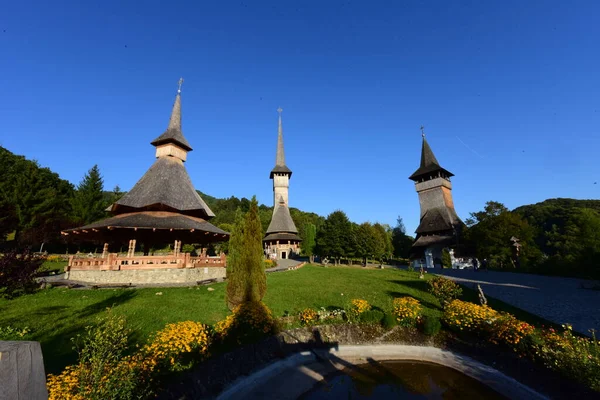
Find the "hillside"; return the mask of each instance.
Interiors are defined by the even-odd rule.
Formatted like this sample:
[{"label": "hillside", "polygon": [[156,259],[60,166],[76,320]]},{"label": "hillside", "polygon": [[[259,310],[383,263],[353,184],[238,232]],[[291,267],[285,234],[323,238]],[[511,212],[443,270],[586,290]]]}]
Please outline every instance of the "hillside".
[{"label": "hillside", "polygon": [[556,250],[552,243],[553,238],[556,234],[565,235],[572,231],[571,227],[576,224],[575,220],[581,217],[582,210],[591,210],[591,216],[596,215],[600,216],[600,200],[581,200],[565,198],[556,198],[547,200],[534,204],[521,206],[512,211],[526,219],[528,223],[536,229],[536,242],[539,248],[546,254],[551,255],[555,254]]}]

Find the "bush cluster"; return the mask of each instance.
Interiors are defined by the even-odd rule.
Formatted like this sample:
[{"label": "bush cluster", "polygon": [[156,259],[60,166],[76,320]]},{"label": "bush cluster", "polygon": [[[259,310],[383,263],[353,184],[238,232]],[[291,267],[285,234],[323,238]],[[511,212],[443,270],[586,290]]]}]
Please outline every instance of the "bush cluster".
[{"label": "bush cluster", "polygon": [[522,356],[527,356],[562,374],[568,378],[573,379],[595,390],[600,392],[600,342],[596,340],[595,333],[592,330],[592,338],[581,337],[573,334],[571,325],[563,325],[563,332],[558,332],[553,329],[537,329],[525,322],[519,320],[510,314],[498,312],[487,306],[482,306],[457,300],[453,300],[444,311],[443,322],[456,332],[469,332],[491,342],[508,347]]},{"label": "bush cluster", "polygon": [[371,309],[371,305],[369,304],[367,300],[361,299],[352,299],[346,313],[348,317],[351,321],[357,321],[361,314]]},{"label": "bush cluster", "polygon": [[261,301],[249,301],[237,306],[230,315],[215,325],[215,330],[218,335],[218,339],[220,343],[230,346],[236,346],[255,342],[267,336],[277,333],[278,328],[277,322],[273,317],[271,310]]},{"label": "bush cluster", "polygon": [[153,382],[160,373],[181,370],[190,366],[193,359],[202,358],[207,354],[210,338],[210,333],[208,327],[198,322],[188,321],[170,324],[154,335],[150,342],[130,355],[124,356],[128,349],[128,338],[131,332],[126,326],[125,319],[109,311],[108,315],[100,319],[96,326],[88,327],[80,343],[76,341],[79,351],[79,363],[68,367],[58,375],[49,374],[47,384],[50,400],[67,399],[77,400],[90,399],[142,399],[150,396]]},{"label": "bush cluster", "polygon": [[35,255],[27,251],[21,253],[16,251],[11,251],[0,256],[0,298],[13,298],[23,294],[30,293],[36,290],[38,286],[35,279],[39,274],[39,270],[45,259]]},{"label": "bush cluster", "polygon": [[440,276],[436,276],[428,281],[429,289],[429,293],[433,294],[438,300],[443,308],[453,300],[461,296],[462,294],[462,288],[452,280]]},{"label": "bush cluster", "polygon": [[300,322],[304,325],[310,325],[318,321],[318,316],[319,318],[318,312],[311,308],[307,308],[303,310],[302,310],[299,315]]},{"label": "bush cluster", "polygon": [[396,298],[393,301],[393,312],[400,326],[409,327],[415,327],[419,319],[422,311],[422,307],[417,299],[406,296],[408,297]]},{"label": "bush cluster", "polygon": [[0,341],[9,341],[28,340],[31,334],[31,330],[29,327],[19,328],[12,326],[9,325],[5,326],[0,326]]}]

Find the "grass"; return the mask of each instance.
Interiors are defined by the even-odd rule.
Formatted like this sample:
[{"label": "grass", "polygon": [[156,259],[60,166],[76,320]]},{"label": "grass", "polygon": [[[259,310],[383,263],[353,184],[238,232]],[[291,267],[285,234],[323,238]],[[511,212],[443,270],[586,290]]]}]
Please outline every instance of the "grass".
[{"label": "grass", "polygon": [[[206,286],[187,288],[165,288],[78,290],[63,288],[52,288],[11,300],[0,300],[0,326],[29,327],[33,332],[31,340],[41,341],[47,373],[56,373],[77,360],[71,338],[83,332],[85,326],[93,324],[107,307],[113,307],[115,311],[125,316],[135,333],[131,342],[139,344],[144,343],[151,333],[163,328],[168,323],[189,320],[212,324],[223,318],[229,313],[224,300],[226,283],[219,283]],[[307,307],[345,308],[351,299],[360,298],[367,300],[371,305],[384,311],[391,311],[393,298],[409,295],[416,298],[424,305],[424,315],[441,316],[442,312],[438,301],[428,293],[426,281],[418,279],[418,274],[394,269],[366,269],[358,267],[324,267],[308,265],[298,270],[268,274],[268,289],[264,300],[278,318],[286,313],[295,314]],[[547,323],[539,318],[498,301],[489,299],[490,305],[496,309],[514,313],[520,319],[536,324]],[[476,292],[465,288],[465,300],[477,300]]]},{"label": "grass", "polygon": [[48,273],[54,272],[55,274],[59,274],[64,272],[64,267],[68,265],[68,261],[45,261],[41,266],[39,271],[45,273],[50,274]]}]

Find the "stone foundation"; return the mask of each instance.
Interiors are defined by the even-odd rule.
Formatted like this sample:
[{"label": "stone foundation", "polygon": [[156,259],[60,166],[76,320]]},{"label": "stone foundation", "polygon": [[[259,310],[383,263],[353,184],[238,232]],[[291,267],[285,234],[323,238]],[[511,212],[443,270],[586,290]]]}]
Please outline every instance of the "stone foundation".
[{"label": "stone foundation", "polygon": [[119,270],[115,271],[111,270],[73,270],[65,272],[65,279],[76,281],[103,284],[159,284],[182,283],[201,281],[203,280],[225,278],[226,274],[226,268],[222,267],[200,267],[198,268],[173,268],[151,269],[135,270],[137,269]]}]

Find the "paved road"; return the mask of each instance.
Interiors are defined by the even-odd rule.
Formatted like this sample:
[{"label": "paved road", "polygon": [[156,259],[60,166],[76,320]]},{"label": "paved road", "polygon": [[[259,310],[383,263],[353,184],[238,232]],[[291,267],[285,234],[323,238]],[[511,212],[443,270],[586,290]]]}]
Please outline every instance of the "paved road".
[{"label": "paved road", "polygon": [[593,328],[600,333],[600,290],[582,289],[581,284],[591,282],[572,278],[552,277],[536,275],[493,271],[451,270],[435,270],[434,272],[448,277],[468,286],[480,284],[485,294],[498,299],[532,313],[559,324],[568,323],[572,324],[574,330],[589,335],[589,329]]},{"label": "paved road", "polygon": [[298,265],[303,262],[303,261],[291,259],[279,259],[281,260],[277,260],[277,267],[271,268],[264,270],[267,272],[274,272],[285,271],[294,266]]}]

